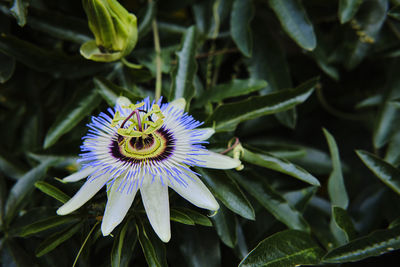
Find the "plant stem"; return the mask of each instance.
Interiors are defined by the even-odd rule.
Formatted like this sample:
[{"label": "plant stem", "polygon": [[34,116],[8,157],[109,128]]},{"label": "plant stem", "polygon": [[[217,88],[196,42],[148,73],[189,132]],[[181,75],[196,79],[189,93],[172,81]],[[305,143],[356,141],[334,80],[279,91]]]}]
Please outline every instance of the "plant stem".
[{"label": "plant stem", "polygon": [[83,250],[83,249],[89,238],[95,229],[96,227],[100,222],[101,221],[97,221],[85,239],[76,257],[72,266],[73,267],[75,266],[81,253]]},{"label": "plant stem", "polygon": [[155,100],[158,101],[158,100],[161,96],[162,80],[162,67],[161,50],[158,29],[156,19],[154,18],[152,22],[154,45],[156,56],[156,77],[155,96]]}]

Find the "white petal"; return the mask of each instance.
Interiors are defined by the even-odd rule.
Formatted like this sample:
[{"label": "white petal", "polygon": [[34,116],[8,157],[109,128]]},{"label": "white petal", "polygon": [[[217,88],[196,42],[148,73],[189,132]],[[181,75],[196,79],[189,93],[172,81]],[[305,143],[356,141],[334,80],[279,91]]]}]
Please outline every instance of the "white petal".
[{"label": "white petal", "polygon": [[64,182],[75,182],[85,178],[95,171],[96,169],[92,167],[88,167],[84,169],[74,173],[68,176],[63,179]]},{"label": "white petal", "polygon": [[83,205],[101,189],[106,182],[109,176],[107,175],[103,175],[99,177],[98,177],[92,181],[86,181],[85,183],[73,197],[67,202],[57,210],[57,214],[60,215],[65,215],[70,213],[81,207]]},{"label": "white petal", "polygon": [[230,169],[235,168],[241,165],[241,164],[240,160],[236,159],[217,153],[208,150],[203,153],[207,155],[193,155],[193,158],[200,160],[199,164],[203,167],[217,169]]},{"label": "white petal", "polygon": [[159,237],[163,242],[168,242],[171,236],[170,227],[170,216],[169,207],[168,190],[168,186],[161,184],[160,180],[156,177],[152,183],[152,176],[146,176],[143,180],[140,190],[144,207],[149,220],[154,230]]},{"label": "white petal", "polygon": [[[198,139],[202,140],[200,141],[206,140],[212,136],[215,132],[216,131],[212,128],[198,128],[200,129],[196,129],[196,134],[198,130]],[[196,136],[197,138],[197,135]]]},{"label": "white petal", "polygon": [[192,178],[186,177],[181,177],[187,182],[186,186],[176,182],[175,181],[173,185],[170,181],[169,186],[184,198],[196,206],[207,209],[212,210],[219,210],[219,205],[212,194],[199,178],[194,174],[190,172],[180,169]]},{"label": "white petal", "polygon": [[120,106],[121,107],[128,106],[133,103],[127,98],[122,96],[121,96],[117,98],[116,105]]},{"label": "white petal", "polygon": [[169,103],[169,105],[174,107],[174,109],[179,109],[184,110],[186,105],[186,100],[184,98],[180,98],[178,99],[177,99]]},{"label": "white petal", "polygon": [[108,199],[101,227],[102,232],[104,236],[109,235],[114,229],[117,226],[121,223],[128,211],[131,206],[137,191],[136,187],[133,188],[133,190],[128,192],[128,185],[124,189],[124,184],[126,181],[123,177],[119,177],[114,183],[109,192]]}]

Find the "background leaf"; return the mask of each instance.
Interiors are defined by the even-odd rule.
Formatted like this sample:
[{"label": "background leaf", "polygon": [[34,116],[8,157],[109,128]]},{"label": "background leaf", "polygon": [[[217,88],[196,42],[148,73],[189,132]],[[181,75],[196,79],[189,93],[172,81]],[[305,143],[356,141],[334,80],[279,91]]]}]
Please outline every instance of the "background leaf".
[{"label": "background leaf", "polygon": [[313,27],[312,23],[311,23],[301,2],[294,0],[284,0],[280,1],[276,0],[270,0],[268,3],[274,11],[286,33],[300,46],[305,49],[310,51],[316,48],[316,38]]},{"label": "background leaf", "polygon": [[308,265],[318,264],[324,252],[312,238],[306,233],[296,230],[287,230],[285,231],[279,232],[265,239],[243,259],[239,266],[260,266],[264,265],[271,266],[285,266]]}]

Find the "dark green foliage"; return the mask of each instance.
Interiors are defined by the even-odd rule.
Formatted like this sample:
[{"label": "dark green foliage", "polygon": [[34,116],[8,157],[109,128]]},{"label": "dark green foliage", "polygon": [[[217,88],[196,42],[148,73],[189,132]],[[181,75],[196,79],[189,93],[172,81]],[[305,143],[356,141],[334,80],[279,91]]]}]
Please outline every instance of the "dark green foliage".
[{"label": "dark green foliage", "polygon": [[[76,258],[76,266],[275,266],[286,267],[303,265],[334,266],[392,266],[389,257],[398,258],[400,246],[400,10],[399,0],[218,0],[118,1],[137,17],[139,36],[135,49],[121,61],[98,63],[84,59],[79,52],[80,45],[92,39],[81,1],[53,0],[0,0],[0,266],[72,266]],[[242,160],[243,171],[195,168],[220,205],[219,211],[214,213],[195,207],[170,190],[171,241],[165,245],[151,229],[138,192],[129,213],[111,235],[103,238],[100,227],[107,194],[103,189],[85,205],[70,215],[58,216],[56,210],[77,192],[82,182],[65,184],[55,177],[65,177],[80,168],[77,160],[90,117],[114,105],[118,96],[126,96],[134,102],[148,96],[155,98],[156,75],[162,72],[161,92],[167,102],[183,96],[187,102],[186,111],[216,131],[205,146],[217,152],[223,151],[238,138],[239,144],[224,153]],[[154,21],[158,27],[161,52],[157,54],[154,45]],[[159,55],[162,63],[159,73],[156,64]]]}]

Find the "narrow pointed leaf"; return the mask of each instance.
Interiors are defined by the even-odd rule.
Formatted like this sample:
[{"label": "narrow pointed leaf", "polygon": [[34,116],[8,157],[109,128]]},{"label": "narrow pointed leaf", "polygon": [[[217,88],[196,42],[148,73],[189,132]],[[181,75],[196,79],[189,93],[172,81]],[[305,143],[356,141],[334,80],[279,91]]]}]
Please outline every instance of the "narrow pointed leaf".
[{"label": "narrow pointed leaf", "polygon": [[279,267],[283,266],[288,267],[293,267],[301,265],[311,265],[318,264],[324,252],[309,234],[296,230],[287,230],[285,231],[279,232],[263,240],[243,259],[239,265],[241,267],[260,266]]},{"label": "narrow pointed leaf", "polygon": [[170,212],[170,219],[173,221],[178,222],[184,224],[191,225],[195,225],[195,222],[189,217],[191,216],[186,215],[186,214],[175,209],[171,209]]},{"label": "narrow pointed leaf", "polygon": [[58,160],[50,159],[45,161],[44,161],[37,166],[33,168],[19,179],[13,186],[10,191],[6,204],[5,213],[6,221],[8,224],[12,220],[19,208],[21,208],[27,204],[29,204],[25,201],[29,194],[33,191],[35,182],[44,179],[48,168],[53,165],[60,161]]},{"label": "narrow pointed leaf", "polygon": [[255,216],[254,210],[252,206],[248,200],[234,180],[228,176],[222,171],[208,170],[200,169],[196,169],[201,175],[202,179],[206,184],[212,193],[229,209],[247,219],[254,220]]},{"label": "narrow pointed leaf", "polygon": [[100,97],[96,91],[92,89],[92,92],[88,94],[80,94],[77,98],[70,102],[68,106],[51,127],[48,131],[45,138],[43,146],[45,150],[55,144],[60,137],[69,131],[96,108],[100,102]]},{"label": "narrow pointed leaf", "polygon": [[368,152],[360,150],[355,151],[357,154],[368,168],[384,183],[390,188],[398,194],[400,194],[400,171],[395,167],[376,156]]},{"label": "narrow pointed leaf", "polygon": [[180,212],[185,214],[190,217],[191,220],[196,224],[204,226],[212,226],[212,223],[210,219],[206,216],[198,212],[191,209],[183,208],[177,208],[174,210],[180,211]]},{"label": "narrow pointed leaf", "polygon": [[12,76],[14,72],[15,68],[15,59],[2,53],[0,53],[0,84],[7,82]]},{"label": "narrow pointed leaf", "polygon": [[27,18],[27,14],[28,10],[27,9],[29,5],[29,2],[26,0],[13,0],[12,6],[10,9],[11,13],[17,20],[18,25],[22,27],[26,24]]},{"label": "narrow pointed leaf", "polygon": [[18,233],[19,237],[24,237],[30,235],[35,234],[48,229],[65,224],[74,222],[78,222],[80,220],[79,216],[73,215],[69,215],[65,216],[55,216],[44,219],[23,227]]},{"label": "narrow pointed leaf", "polygon": [[83,224],[84,223],[80,223],[75,225],[56,233],[52,235],[39,244],[38,248],[37,248],[35,253],[37,257],[40,257],[48,253],[53,250],[58,246],[69,239],[76,233],[80,230]]},{"label": "narrow pointed leaf", "polygon": [[200,107],[209,102],[217,103],[227,98],[234,97],[251,93],[259,90],[267,86],[267,82],[263,80],[257,80],[251,79],[245,80],[239,79],[235,79],[228,83],[220,84],[204,92],[195,103],[195,107]]},{"label": "narrow pointed leaf", "polygon": [[207,120],[205,124],[212,125],[214,121],[216,124],[215,130],[218,132],[234,130],[239,123],[262,116],[284,111],[304,102],[311,94],[318,81],[318,78],[314,78],[302,84],[294,89],[285,90],[273,93],[263,96],[251,97],[242,101],[219,106]]},{"label": "narrow pointed leaf", "polygon": [[356,239],[345,245],[331,250],[328,254],[324,256],[323,261],[327,263],[338,263],[359,261],[369,257],[376,256],[389,252],[396,249],[400,249],[400,225],[391,229],[379,230],[374,232],[369,235]]},{"label": "narrow pointed leaf", "polygon": [[197,71],[197,65],[195,57],[196,53],[196,45],[197,39],[196,28],[192,25],[186,32],[183,37],[181,44],[181,49],[177,53],[178,61],[177,66],[175,70],[172,75],[172,84],[170,98],[172,100],[184,97],[188,103],[195,94],[195,89],[193,84],[195,75]]},{"label": "narrow pointed leaf", "polygon": [[332,215],[335,222],[338,227],[343,230],[343,231],[346,235],[346,239],[349,241],[353,240],[357,235],[355,228],[350,216],[349,215],[346,210],[340,207],[334,206],[332,208]]},{"label": "narrow pointed leaf", "polygon": [[35,187],[42,191],[44,193],[63,203],[66,203],[70,198],[70,197],[59,189],[52,185],[43,181],[40,181],[35,183]]},{"label": "narrow pointed leaf", "polygon": [[56,77],[61,77],[71,79],[92,75],[101,70],[108,68],[108,65],[95,63],[84,59],[80,57],[75,57],[69,56],[58,51],[49,51],[49,50],[35,45],[31,43],[13,36],[2,33],[0,36],[0,52],[13,57],[18,61],[31,68],[41,72],[50,73]]},{"label": "narrow pointed leaf", "polygon": [[339,8],[338,12],[340,21],[342,24],[349,22],[354,16],[358,10],[363,0],[339,0]]},{"label": "narrow pointed leaf", "polygon": [[244,149],[244,152],[241,158],[243,161],[260,166],[280,172],[284,173],[298,179],[315,186],[319,186],[320,184],[318,180],[312,175],[305,170],[298,166],[284,159],[279,158],[273,155],[266,152],[259,153],[255,153],[247,149]]},{"label": "narrow pointed leaf", "polygon": [[[137,225],[138,237],[139,241],[147,263],[149,267],[158,267],[165,266],[164,264],[163,266],[163,261],[160,257],[156,250],[156,248],[152,241],[148,235],[147,230],[141,223],[139,227]],[[159,239],[158,242],[162,242]]]},{"label": "narrow pointed leaf", "polygon": [[301,47],[307,50],[312,51],[316,46],[316,37],[314,31],[313,25],[308,18],[307,14],[301,2],[296,0],[271,0],[267,2],[274,11],[286,33]]},{"label": "narrow pointed leaf", "polygon": [[124,96],[130,99],[133,103],[142,99],[142,98],[136,95],[130,91],[122,87],[118,86],[105,78],[97,77],[93,79],[94,84],[99,93],[107,103],[111,107],[115,106],[117,98],[120,96]]},{"label": "narrow pointed leaf", "polygon": [[250,26],[251,21],[253,17],[254,13],[253,1],[243,0],[234,0],[231,12],[230,25],[230,32],[233,40],[239,49],[245,56],[250,57],[252,52],[252,44],[253,46],[252,34]]},{"label": "narrow pointed leaf", "polygon": [[126,267],[130,266],[130,261],[133,255],[132,255],[138,239],[136,230],[131,226],[128,220],[126,222],[116,237],[114,241],[111,253],[111,267]]},{"label": "narrow pointed leaf", "polygon": [[329,178],[328,183],[328,190],[332,205],[340,207],[346,209],[349,201],[343,178],[342,169],[339,154],[338,148],[335,140],[333,136],[325,129],[323,129],[324,134],[326,138],[329,148],[331,156],[332,161],[333,169]]},{"label": "narrow pointed leaf", "polygon": [[218,211],[215,215],[211,217],[211,221],[212,220],[218,235],[224,244],[228,246],[229,247],[233,248],[236,246],[237,242],[237,234],[236,230],[237,224],[237,219],[235,215],[231,212],[223,205],[221,205],[219,210]]},{"label": "narrow pointed leaf", "polygon": [[[292,88],[292,84],[291,77],[287,60],[285,56],[284,51],[276,39],[275,40],[267,30],[255,28],[254,45],[252,56],[247,62],[250,76],[253,79],[261,79],[265,80],[269,83],[261,92],[262,95],[281,90]],[[284,125],[290,128],[294,128],[296,124],[296,109],[289,109],[289,110],[275,114],[278,120]],[[256,22],[259,23],[266,23],[262,19]]]},{"label": "narrow pointed leaf", "polygon": [[242,176],[242,174],[234,171],[227,171],[227,174],[234,179],[249,193],[256,199],[260,202],[260,204],[270,212],[275,218],[283,223],[289,227],[289,228],[306,231],[309,231],[309,227],[307,223],[300,212],[292,207],[280,194],[275,191],[265,183],[256,178],[252,173],[245,173],[245,176]]}]

